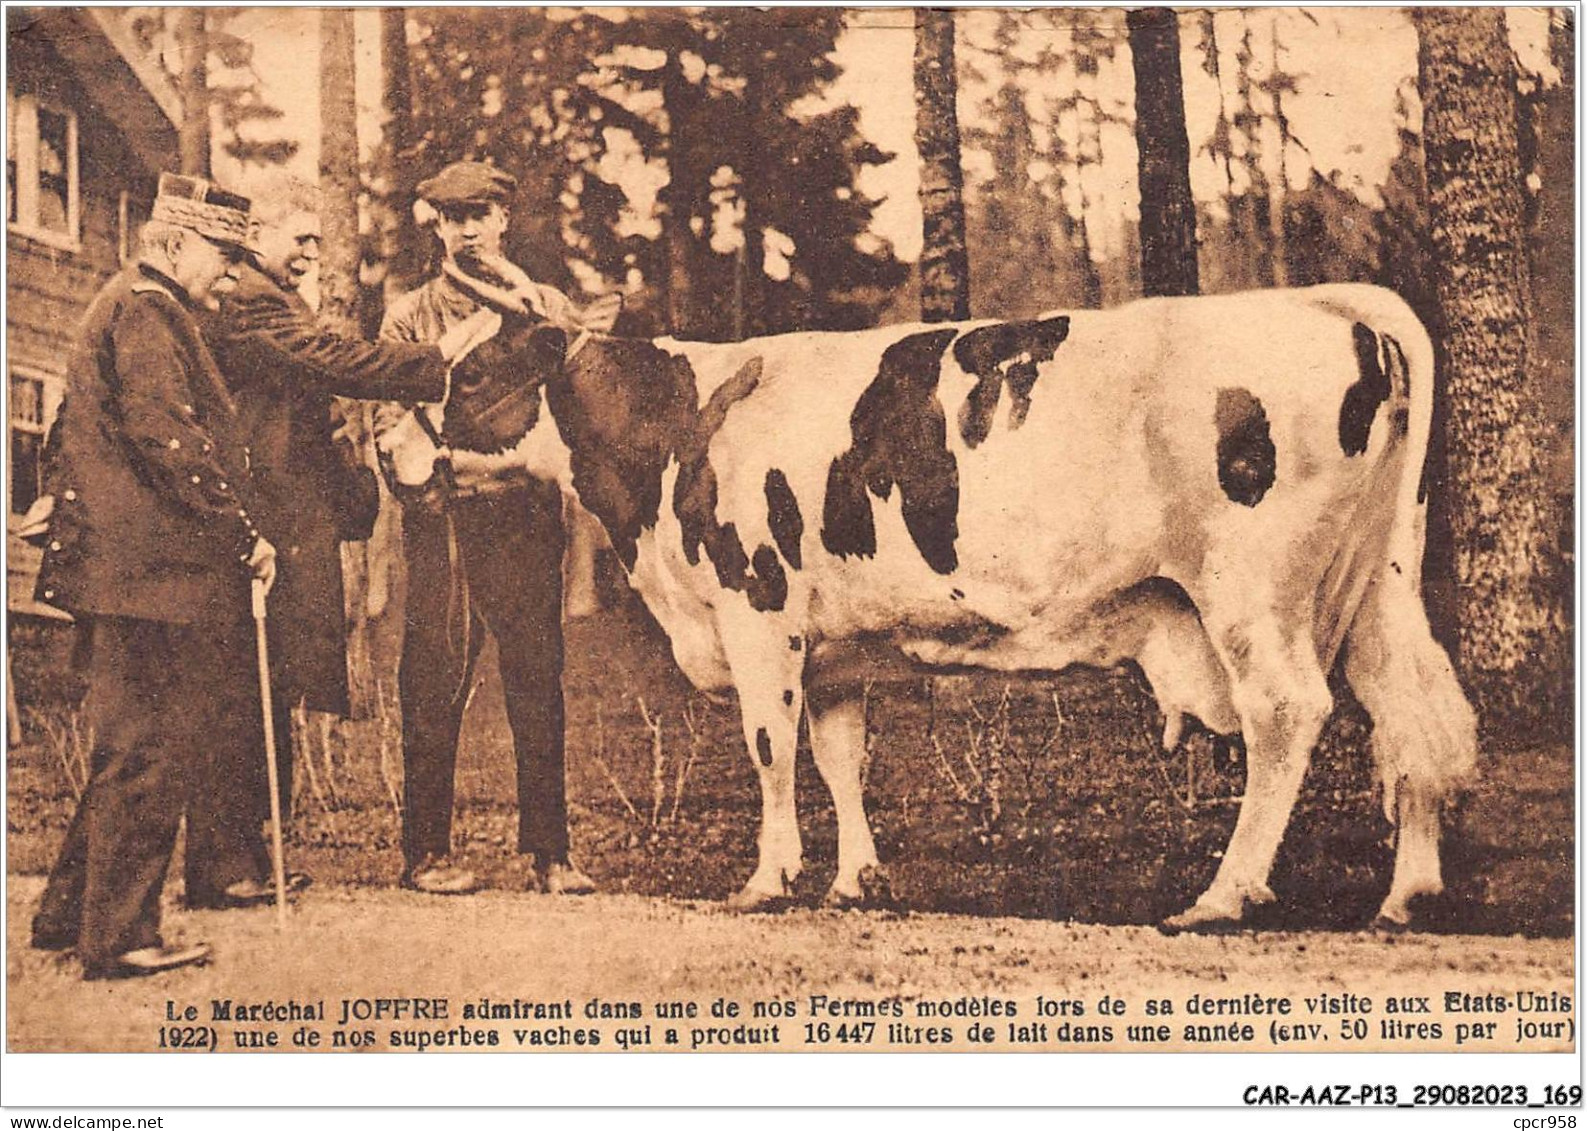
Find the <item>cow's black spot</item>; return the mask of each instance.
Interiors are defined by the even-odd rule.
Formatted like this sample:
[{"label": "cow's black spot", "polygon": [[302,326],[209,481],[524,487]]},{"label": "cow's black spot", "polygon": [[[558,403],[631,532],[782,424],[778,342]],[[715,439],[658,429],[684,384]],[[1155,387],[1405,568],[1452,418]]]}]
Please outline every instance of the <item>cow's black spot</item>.
[{"label": "cow's black spot", "polygon": [[1353,323],[1352,331],[1359,372],[1358,379],[1347,389],[1340,408],[1338,429],[1341,448],[1348,457],[1362,454],[1368,446],[1371,428],[1379,407],[1390,396],[1391,385],[1380,358],[1380,339],[1365,323]]},{"label": "cow's black spot", "polygon": [[960,410],[958,421],[961,436],[971,449],[987,439],[1005,380],[1008,385],[1011,399],[1009,429],[1018,429],[1028,413],[1039,364],[1050,360],[1069,332],[1070,318],[1059,317],[1038,321],[1014,321],[983,327],[967,332],[953,343],[953,356],[961,368],[979,378]]},{"label": "cow's black spot", "polygon": [[794,691],[791,689],[784,689],[782,696],[783,701],[786,706],[791,706],[794,700]]},{"label": "cow's black spot", "polygon": [[716,568],[721,585],[742,589],[742,584],[733,585],[733,579],[743,580],[749,562],[733,524],[720,524],[717,518],[717,478],[709,457],[709,445],[724,421],[729,408],[750,394],[758,384],[762,366],[759,358],[753,358],[711,394],[710,398],[689,427],[681,433],[675,445],[679,468],[673,494],[673,508],[682,532],[682,550],[690,564],[697,564],[702,544]]},{"label": "cow's black spot", "polygon": [[796,652],[801,652],[803,645],[802,637],[797,636],[789,636],[789,646],[791,651]]},{"label": "cow's black spot", "polygon": [[591,342],[568,368],[577,370],[547,384],[548,401],[571,453],[574,485],[582,504],[604,525],[620,560],[631,570],[635,564],[638,536],[655,525],[659,515],[662,476],[681,437],[693,437],[697,420],[695,375],[686,359],[672,356],[647,341],[607,339]]},{"label": "cow's black spot", "polygon": [[1250,507],[1256,506],[1274,482],[1276,471],[1276,450],[1271,438],[1267,416],[1259,399],[1243,388],[1218,390],[1215,411],[1215,422],[1218,434],[1217,449],[1217,467],[1219,483],[1227,497],[1233,502]]},{"label": "cow's black spot", "polygon": [[[718,525],[713,522],[703,533],[707,546],[707,555],[714,568],[719,585],[725,589],[743,590],[745,580],[749,572],[750,560],[737,533],[736,524],[730,523]],[[691,564],[698,564],[700,547],[696,544],[691,547],[692,553],[686,552]]]},{"label": "cow's black spot", "polygon": [[823,512],[822,543],[829,553],[839,556],[874,557],[876,550],[874,520],[864,482],[855,467],[856,461],[848,453],[833,460],[829,470]]},{"label": "cow's black spot", "polygon": [[889,346],[882,357],[877,375],[858,400],[850,418],[852,445],[831,463],[823,512],[822,545],[838,557],[874,556],[877,545],[869,495],[888,500],[894,485],[899,486],[903,518],[918,551],[935,572],[946,574],[955,570],[959,487],[956,457],[947,448],[945,415],[937,395],[942,353],[958,332],[952,328],[913,334]]},{"label": "cow's black spot", "polygon": [[771,741],[765,727],[758,727],[756,734],[756,742],[757,752],[761,765],[770,768],[773,763],[773,755]]},{"label": "cow's black spot", "polygon": [[798,503],[782,470],[773,467],[766,473],[765,490],[768,506],[768,525],[778,550],[793,569],[801,569],[801,543],[804,526]]},{"label": "cow's black spot", "polygon": [[744,587],[751,607],[759,611],[780,611],[785,607],[788,590],[787,578],[775,551],[769,545],[761,544],[756,549],[752,557],[753,575],[747,579]]}]

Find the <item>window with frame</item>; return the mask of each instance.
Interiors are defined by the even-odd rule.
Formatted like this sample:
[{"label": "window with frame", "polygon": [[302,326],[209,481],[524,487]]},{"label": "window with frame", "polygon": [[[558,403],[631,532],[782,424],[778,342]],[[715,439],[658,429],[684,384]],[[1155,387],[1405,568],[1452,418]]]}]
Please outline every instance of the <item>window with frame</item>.
[{"label": "window with frame", "polygon": [[50,382],[44,377],[14,371],[10,372],[8,404],[9,421],[8,440],[8,463],[10,471],[8,486],[10,512],[16,514],[26,513],[43,491],[43,452],[49,421]]},{"label": "window with frame", "polygon": [[75,249],[80,237],[80,195],[77,115],[73,111],[42,101],[33,94],[17,94],[7,89],[7,211],[9,228],[44,242]]}]

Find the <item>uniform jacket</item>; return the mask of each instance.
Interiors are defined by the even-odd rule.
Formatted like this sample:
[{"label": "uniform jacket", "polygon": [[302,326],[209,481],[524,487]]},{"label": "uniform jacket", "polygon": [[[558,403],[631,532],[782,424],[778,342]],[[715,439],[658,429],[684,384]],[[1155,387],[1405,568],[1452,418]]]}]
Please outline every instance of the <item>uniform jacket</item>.
[{"label": "uniform jacket", "polygon": [[312,708],[340,712],[347,710],[344,597],[335,505],[349,472],[332,439],[332,396],[437,402],[444,395],[447,366],[436,347],[387,342],[373,343],[335,333],[320,325],[306,302],[250,265],[243,266],[236,289],[224,299],[221,312],[205,320],[204,333],[237,406],[240,425],[252,452],[253,484],[259,527],[278,550],[278,580],[270,601],[272,664],[278,685],[289,694],[305,693]]},{"label": "uniform jacket", "polygon": [[72,612],[185,623],[245,620],[249,614],[247,558],[258,535],[247,478],[248,460],[234,403],[195,322],[195,309],[181,287],[152,268],[139,265],[117,274],[96,296],[85,315],[82,341],[69,363],[67,388],[45,487],[56,499],[37,587],[39,599]]}]

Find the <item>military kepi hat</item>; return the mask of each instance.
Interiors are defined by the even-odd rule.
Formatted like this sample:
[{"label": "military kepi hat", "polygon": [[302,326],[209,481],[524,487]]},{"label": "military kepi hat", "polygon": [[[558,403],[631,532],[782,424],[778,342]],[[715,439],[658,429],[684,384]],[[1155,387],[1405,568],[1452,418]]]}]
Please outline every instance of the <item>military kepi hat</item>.
[{"label": "military kepi hat", "polygon": [[417,185],[417,196],[438,207],[463,204],[507,203],[517,187],[516,178],[493,165],[472,161],[462,161],[448,165],[434,176]]},{"label": "military kepi hat", "polygon": [[251,202],[247,198],[221,189],[203,178],[162,172],[159,179],[157,194],[150,216],[151,220],[184,228],[216,241],[241,247],[247,243]]}]

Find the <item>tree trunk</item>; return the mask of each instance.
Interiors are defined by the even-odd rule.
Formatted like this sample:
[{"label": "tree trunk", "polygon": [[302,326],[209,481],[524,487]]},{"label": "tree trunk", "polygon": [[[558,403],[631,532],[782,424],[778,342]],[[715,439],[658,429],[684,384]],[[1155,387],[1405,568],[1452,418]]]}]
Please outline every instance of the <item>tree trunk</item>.
[{"label": "tree trunk", "polygon": [[179,85],[182,109],[182,117],[178,137],[180,172],[207,178],[211,176],[209,103],[207,73],[208,39],[205,8],[180,8],[175,12],[177,41],[179,45],[181,74]]},{"label": "tree trunk", "polygon": [[1190,151],[1185,116],[1177,13],[1172,9],[1156,8],[1128,11],[1127,24],[1135,78],[1136,135],[1139,157],[1141,273],[1142,292],[1147,296],[1196,294],[1199,290],[1195,210],[1189,180]]},{"label": "tree trunk", "polygon": [[406,10],[399,8],[383,8],[380,13],[380,33],[384,107],[387,115],[384,151],[389,162],[385,178],[389,216],[389,242],[384,283],[388,300],[416,286],[423,267],[423,245],[411,211],[413,190],[419,177],[414,166],[412,85],[406,26]]},{"label": "tree trunk", "polygon": [[921,163],[920,193],[923,213],[923,245],[920,264],[922,318],[928,322],[968,319],[970,312],[970,287],[956,103],[957,88],[954,49],[955,22],[952,10],[917,9],[914,66],[916,114],[916,141]]},{"label": "tree trunk", "polygon": [[[915,138],[920,160],[920,195],[923,217],[923,243],[920,260],[921,311],[923,322],[964,320],[970,318],[970,284],[959,133],[956,108],[955,21],[952,10],[917,9],[914,63]],[[963,677],[942,676],[925,680],[926,695],[934,705],[940,696],[956,703],[969,695],[970,681]]]},{"label": "tree trunk", "polygon": [[321,26],[320,112],[321,124],[319,168],[323,227],[322,256],[320,264],[321,317],[350,330],[356,311],[360,244],[358,206],[360,189],[355,80],[355,42],[352,10],[326,8],[320,12]]},{"label": "tree trunk", "polygon": [[[319,317],[344,332],[357,333],[359,290],[359,200],[360,188],[355,75],[356,66],[354,14],[346,9],[321,10],[320,122],[320,173],[322,238]],[[354,718],[369,718],[375,707],[376,692],[369,631],[369,558],[367,544],[343,543],[342,550],[350,707]],[[339,401],[337,425],[350,424],[356,443],[368,447],[368,414],[360,403]]]},{"label": "tree trunk", "polygon": [[694,140],[689,136],[697,99],[695,88],[684,74],[677,51],[671,52],[663,72],[662,88],[668,123],[667,154],[670,179],[659,195],[663,206],[662,220],[667,259],[665,288],[668,331],[680,337],[694,336],[701,328],[702,318],[696,301],[695,287],[699,271],[697,248],[699,239],[692,226],[698,201],[704,200],[709,190],[699,186],[695,167]]},{"label": "tree trunk", "polygon": [[[751,146],[742,154],[741,189],[744,205],[742,232],[743,243],[738,259],[734,338],[740,340],[764,333],[765,253],[765,234],[761,200],[769,174],[766,163]],[[755,73],[746,74],[745,100],[745,118],[749,131],[758,129],[765,111],[762,94],[763,79]]]},{"label": "tree trunk", "polygon": [[1555,520],[1538,470],[1547,439],[1526,382],[1529,366],[1529,289],[1521,227],[1522,206],[1515,124],[1515,73],[1502,9],[1418,9],[1420,90],[1424,104],[1424,141],[1436,294],[1449,402],[1448,482],[1442,495],[1452,540],[1458,662],[1488,724],[1522,722],[1546,702],[1550,664],[1558,666],[1564,626],[1560,597],[1550,577]]}]

